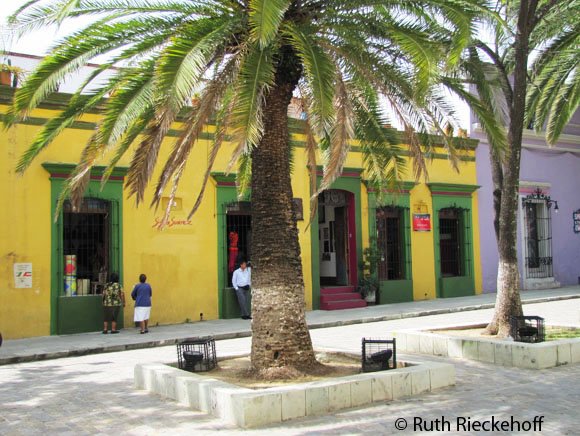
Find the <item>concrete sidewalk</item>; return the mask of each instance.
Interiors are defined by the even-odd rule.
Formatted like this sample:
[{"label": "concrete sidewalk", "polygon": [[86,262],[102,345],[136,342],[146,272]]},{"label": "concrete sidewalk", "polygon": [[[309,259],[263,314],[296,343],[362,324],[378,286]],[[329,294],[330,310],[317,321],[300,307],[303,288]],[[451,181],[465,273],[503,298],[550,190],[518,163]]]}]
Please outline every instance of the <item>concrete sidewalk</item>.
[{"label": "concrete sidewalk", "polygon": [[[149,334],[140,335],[138,329],[131,328],[123,329],[119,335],[103,335],[99,332],[60,336],[50,336],[13,340],[5,340],[0,350],[0,365],[14,363],[83,355],[171,345],[185,338],[210,335],[219,340],[251,336],[250,321],[238,319],[218,320],[154,327]],[[336,311],[315,311],[307,312],[307,321],[310,329],[374,322],[483,309],[492,308],[495,302],[496,293],[465,297],[419,301]],[[531,291],[521,292],[522,303],[526,304],[580,298],[580,285],[565,288]]]}]

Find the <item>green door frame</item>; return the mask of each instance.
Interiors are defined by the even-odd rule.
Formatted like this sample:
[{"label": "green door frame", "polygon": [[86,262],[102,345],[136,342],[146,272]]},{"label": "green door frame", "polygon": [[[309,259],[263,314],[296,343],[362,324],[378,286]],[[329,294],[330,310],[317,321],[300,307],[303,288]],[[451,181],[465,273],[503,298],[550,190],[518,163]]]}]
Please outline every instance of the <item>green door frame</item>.
[{"label": "green door frame", "polygon": [[[233,202],[240,201],[249,201],[250,194],[242,200],[238,198],[236,183],[236,175],[217,172],[210,173],[216,186],[216,211],[217,239],[218,291],[218,315],[219,319],[231,319],[240,317],[239,307],[235,293],[232,288],[227,287],[227,278],[225,272],[228,261],[227,256],[227,239],[226,234],[227,228],[226,209],[227,205]],[[251,295],[248,303],[251,309]]]},{"label": "green door frame", "polygon": [[[356,238],[356,260],[358,277],[361,277],[362,272],[358,266],[362,258],[362,224],[361,201],[361,177],[362,169],[358,168],[344,168],[341,176],[327,189],[337,189],[347,191],[354,195],[354,199]],[[320,268],[319,261],[318,220],[314,219],[310,226],[311,236],[311,260],[312,282],[312,306],[313,310],[318,310],[320,306]],[[318,167],[317,172],[317,186],[319,186],[322,179],[322,167]]]},{"label": "green door frame", "polygon": [[[433,226],[436,284],[436,292],[437,298],[442,298],[475,295],[474,260],[472,215],[472,194],[481,186],[471,185],[436,183],[428,183],[432,195],[433,207]],[[462,218],[461,240],[462,260],[464,275],[456,277],[441,277],[439,230],[439,211],[446,208],[456,208],[463,209]]]},{"label": "green door frame", "polygon": [[401,186],[399,191],[393,191],[383,195],[383,198],[379,201],[377,198],[376,192],[368,187],[368,206],[369,210],[368,219],[370,243],[376,244],[376,237],[377,233],[376,222],[376,212],[377,208],[385,206],[391,206],[398,207],[403,209],[403,241],[404,271],[404,279],[398,280],[383,280],[379,281],[380,284],[377,304],[386,304],[413,301],[412,261],[411,244],[410,219],[410,192],[416,184],[413,182],[402,182]]},{"label": "green door frame", "polygon": [[[55,163],[46,162],[41,165],[50,174],[51,188],[51,213],[49,218],[51,222],[51,250],[50,254],[51,264],[50,328],[51,335],[88,331],[94,331],[98,322],[103,322],[99,311],[98,317],[87,315],[87,310],[94,311],[96,306],[101,306],[101,296],[69,297],[66,301],[61,299],[63,288],[64,253],[59,253],[60,242],[63,236],[62,231],[63,215],[61,211],[56,221],[54,220],[58,199],[66,180],[76,166],[75,164]],[[107,167],[97,166],[91,170],[91,180],[85,193],[85,197],[92,197],[116,202],[118,206],[118,213],[113,214],[111,223],[113,240],[118,240],[119,245],[116,250],[111,245],[111,265],[119,265],[118,274],[122,283],[123,276],[123,184],[128,168],[124,167],[115,167],[106,185],[101,189],[100,183],[101,177]],[[119,325],[123,325],[122,313]],[[78,330],[72,326],[79,326]]]}]

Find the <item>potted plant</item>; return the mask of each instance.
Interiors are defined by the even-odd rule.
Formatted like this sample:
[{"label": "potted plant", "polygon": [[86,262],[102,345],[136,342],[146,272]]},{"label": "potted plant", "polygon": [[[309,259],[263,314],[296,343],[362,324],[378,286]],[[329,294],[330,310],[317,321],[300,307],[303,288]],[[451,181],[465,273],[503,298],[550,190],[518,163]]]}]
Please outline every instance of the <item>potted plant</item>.
[{"label": "potted plant", "polygon": [[18,83],[21,79],[23,75],[24,71],[22,68],[16,66],[12,66],[10,59],[6,59],[2,62],[0,62],[0,85],[3,85],[16,87]]},{"label": "potted plant", "polygon": [[377,274],[378,268],[378,264],[382,256],[382,255],[376,244],[376,240],[371,240],[369,247],[363,250],[363,260],[360,262],[359,267],[362,272],[362,275],[359,280],[358,289],[361,294],[367,303],[376,303],[376,296],[380,286]]}]

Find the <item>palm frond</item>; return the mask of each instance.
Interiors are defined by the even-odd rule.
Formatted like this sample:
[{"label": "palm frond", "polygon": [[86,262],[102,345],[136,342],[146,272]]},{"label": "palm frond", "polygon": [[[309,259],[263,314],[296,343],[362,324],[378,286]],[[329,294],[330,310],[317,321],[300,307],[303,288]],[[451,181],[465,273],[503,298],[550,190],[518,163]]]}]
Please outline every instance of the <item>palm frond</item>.
[{"label": "palm frond", "polygon": [[82,96],[73,104],[72,104],[56,117],[49,120],[40,133],[37,135],[32,143],[22,155],[17,163],[16,171],[21,174],[25,172],[32,162],[44,149],[50,145],[55,138],[67,128],[71,126],[82,114],[99,103],[105,91],[90,95]]},{"label": "palm frond", "polygon": [[343,80],[342,76],[338,74],[336,80],[335,102],[336,112],[336,121],[330,137],[330,146],[325,154],[325,161],[323,167],[323,177],[318,192],[319,193],[328,188],[338,177],[341,173],[350,148],[350,142],[354,135],[354,130],[353,123],[354,115],[350,100],[351,98],[347,92],[347,86]]},{"label": "palm frond", "polygon": [[333,103],[335,86],[334,85],[336,75],[335,66],[332,60],[320,47],[313,38],[312,30],[305,26],[300,27],[289,24],[283,28],[303,63],[304,67],[304,74],[305,78],[308,83],[311,96],[310,101],[312,105],[309,109],[310,120],[311,124],[316,130],[316,134],[322,137],[329,133],[335,120],[335,115]]},{"label": "palm frond", "polygon": [[249,0],[249,18],[251,27],[250,30],[252,36],[262,50],[271,43],[275,39],[278,34],[279,27],[287,10],[292,2],[287,0]]},{"label": "palm frond", "polygon": [[180,177],[174,176],[178,168],[184,168],[184,162],[186,162],[191,152],[203,129],[206,125],[216,106],[237,76],[239,67],[239,61],[237,57],[232,57],[228,63],[218,75],[206,85],[201,96],[199,105],[194,110],[185,123],[186,127],[180,137],[176,142],[172,151],[167,160],[159,178],[152,202],[152,205],[157,207],[167,184],[173,176],[174,186],[179,183]]},{"label": "palm frond", "polygon": [[269,47],[261,49],[257,45],[249,46],[248,54],[244,54],[235,99],[235,107],[231,117],[232,131],[232,141],[236,146],[227,167],[226,172],[230,171],[243,153],[248,152],[259,143],[263,130],[263,108],[265,92],[270,89],[274,81],[274,63],[273,54]]},{"label": "palm frond", "polygon": [[216,117],[216,128],[213,142],[208,160],[207,166],[199,193],[193,207],[188,215],[189,220],[196,212],[200,206],[205,192],[206,187],[217,157],[226,136],[227,127],[229,124],[229,119],[233,110],[233,90],[229,90],[225,93],[220,110],[218,110]]}]

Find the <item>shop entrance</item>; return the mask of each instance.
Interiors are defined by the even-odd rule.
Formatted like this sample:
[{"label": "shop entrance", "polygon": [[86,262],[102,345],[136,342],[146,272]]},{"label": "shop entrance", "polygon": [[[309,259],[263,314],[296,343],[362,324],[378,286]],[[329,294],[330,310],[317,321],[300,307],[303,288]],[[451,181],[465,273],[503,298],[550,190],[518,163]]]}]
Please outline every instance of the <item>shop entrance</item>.
[{"label": "shop entrance", "polygon": [[[120,274],[122,282],[120,236],[120,209],[117,201],[111,199],[93,198],[89,197],[84,199],[78,210],[73,210],[71,202],[65,201],[61,217],[58,222],[57,277],[56,284],[58,292],[56,304],[56,334],[67,334],[101,330],[103,326],[102,292],[112,272]],[[124,325],[122,310],[118,320],[119,327]]]},{"label": "shop entrance", "polygon": [[227,205],[226,212],[226,234],[227,260],[226,264],[227,268],[227,273],[226,275],[228,279],[227,286],[231,288],[233,272],[239,267],[242,260],[251,261],[251,251],[250,251],[252,235],[251,218],[251,202],[236,202]]},{"label": "shop entrance", "polygon": [[89,198],[84,200],[78,212],[73,211],[71,203],[66,201],[63,210],[63,249],[65,257],[65,264],[64,268],[65,282],[64,296],[84,296],[92,294],[101,294],[104,284],[108,281],[108,276],[111,271],[110,264],[110,243],[111,209],[110,202],[102,199]]},{"label": "shop entrance", "polygon": [[333,189],[322,192],[318,201],[319,246],[320,286],[356,286],[356,247],[354,211],[354,195],[346,191]]}]

